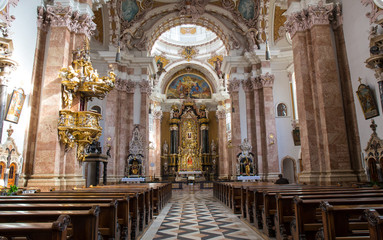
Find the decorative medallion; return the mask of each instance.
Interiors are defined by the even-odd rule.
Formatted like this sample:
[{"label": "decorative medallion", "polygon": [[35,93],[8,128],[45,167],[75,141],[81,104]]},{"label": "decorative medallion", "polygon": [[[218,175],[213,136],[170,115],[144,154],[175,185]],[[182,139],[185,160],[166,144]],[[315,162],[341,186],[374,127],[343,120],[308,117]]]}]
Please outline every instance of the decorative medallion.
[{"label": "decorative medallion", "polygon": [[183,48],[181,54],[187,61],[190,61],[197,53],[196,49],[194,49],[196,48],[191,46],[187,46]]},{"label": "decorative medallion", "polygon": [[184,35],[187,34],[195,34],[196,32],[196,27],[181,27],[180,29],[180,33]]},{"label": "decorative medallion", "polygon": [[255,13],[255,5],[254,0],[240,0],[238,6],[238,10],[243,18],[247,20],[249,20],[254,19]]},{"label": "decorative medallion", "polygon": [[184,74],[178,76],[170,82],[166,91],[166,95],[168,99],[185,99],[189,98],[196,99],[211,99],[211,89],[207,81],[200,76],[193,74]]},{"label": "decorative medallion", "polygon": [[136,1],[137,0],[123,0],[121,4],[121,16],[124,21],[126,21],[131,22],[139,12],[139,7]]}]

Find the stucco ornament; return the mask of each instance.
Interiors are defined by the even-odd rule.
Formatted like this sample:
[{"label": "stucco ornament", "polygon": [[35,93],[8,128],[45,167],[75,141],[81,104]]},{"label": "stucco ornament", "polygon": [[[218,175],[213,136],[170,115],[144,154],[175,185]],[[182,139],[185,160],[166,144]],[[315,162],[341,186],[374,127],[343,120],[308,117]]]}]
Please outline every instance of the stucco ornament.
[{"label": "stucco ornament", "polygon": [[207,0],[183,0],[176,6],[177,10],[179,10],[179,15],[182,16],[191,16],[193,20],[196,20],[201,17],[200,16],[204,14],[205,10],[205,7],[209,1]]}]

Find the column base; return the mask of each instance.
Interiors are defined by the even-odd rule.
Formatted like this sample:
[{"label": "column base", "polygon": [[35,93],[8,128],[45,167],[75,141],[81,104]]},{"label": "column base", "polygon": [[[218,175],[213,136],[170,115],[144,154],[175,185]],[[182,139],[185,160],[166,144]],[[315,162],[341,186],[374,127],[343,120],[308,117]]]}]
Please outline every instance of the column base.
[{"label": "column base", "polygon": [[362,177],[363,177],[361,173],[355,173],[354,171],[350,170],[332,170],[334,171],[322,172],[308,172],[304,171],[299,174],[298,178],[299,183],[311,184],[316,185],[328,185],[345,184],[354,182],[358,182],[358,180]]},{"label": "column base", "polygon": [[54,188],[57,190],[66,190],[71,189],[75,187],[85,187],[85,179],[80,175],[64,175],[66,176],[60,175],[42,174],[40,175],[33,175],[29,177],[25,176],[21,176],[19,183],[20,186],[24,186],[30,188],[37,188],[43,191],[49,191]]}]

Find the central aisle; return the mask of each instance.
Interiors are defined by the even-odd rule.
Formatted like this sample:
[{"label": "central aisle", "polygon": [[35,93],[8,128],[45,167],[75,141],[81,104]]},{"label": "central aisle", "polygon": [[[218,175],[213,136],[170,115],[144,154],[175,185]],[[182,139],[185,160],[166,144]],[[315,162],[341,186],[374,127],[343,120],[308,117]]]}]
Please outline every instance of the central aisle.
[{"label": "central aisle", "polygon": [[212,239],[216,240],[229,239],[264,239],[253,230],[245,223],[240,220],[237,215],[232,214],[232,211],[217,200],[213,196],[212,190],[201,190],[190,185],[189,188],[182,190],[173,190],[172,198],[141,239],[145,240],[176,239]]}]

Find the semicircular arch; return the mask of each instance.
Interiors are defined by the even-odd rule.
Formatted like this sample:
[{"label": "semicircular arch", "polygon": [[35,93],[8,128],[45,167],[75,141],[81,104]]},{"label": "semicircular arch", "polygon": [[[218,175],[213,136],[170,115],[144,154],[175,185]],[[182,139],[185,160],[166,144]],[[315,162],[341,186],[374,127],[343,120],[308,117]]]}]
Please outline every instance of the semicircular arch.
[{"label": "semicircular arch", "polygon": [[174,27],[185,24],[194,24],[198,26],[204,27],[215,33],[222,41],[226,49],[227,54],[230,50],[229,37],[230,30],[219,20],[213,16],[208,14],[203,14],[198,20],[194,20],[190,17],[180,17],[175,13],[171,13],[163,17],[154,24],[151,28],[147,30],[147,38],[148,36],[147,44],[147,48],[149,52],[151,52],[153,45],[164,32]]},{"label": "semicircular arch", "polygon": [[201,72],[205,77],[212,89],[211,88],[212,93],[216,93],[219,85],[218,84],[218,80],[215,73],[212,69],[197,61],[191,61],[189,62],[185,61],[181,61],[179,62],[175,62],[165,67],[170,70],[168,70],[164,75],[160,77],[159,81],[159,85],[161,90],[161,93],[165,94],[166,92],[166,88],[176,73],[184,69],[188,68],[195,69]]}]

